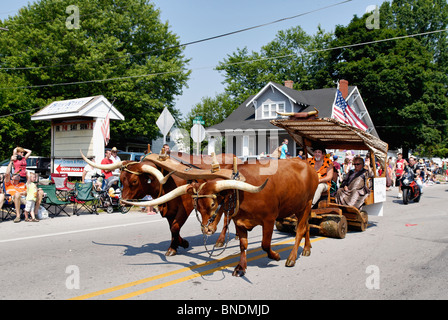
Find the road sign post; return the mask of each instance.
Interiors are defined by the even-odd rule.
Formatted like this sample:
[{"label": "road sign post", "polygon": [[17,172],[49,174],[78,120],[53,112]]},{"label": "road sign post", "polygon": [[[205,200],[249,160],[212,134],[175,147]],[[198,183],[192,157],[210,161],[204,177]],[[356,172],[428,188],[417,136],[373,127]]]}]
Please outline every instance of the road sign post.
[{"label": "road sign post", "polygon": [[191,137],[193,140],[193,141],[197,143],[197,155],[200,155],[200,144],[205,138],[205,128],[199,123],[195,123],[191,129]]},{"label": "road sign post", "polygon": [[169,111],[168,108],[165,107],[163,111],[156,122],[157,125],[161,131],[164,137],[163,140],[164,145],[166,142],[166,136],[175,122],[175,120]]}]

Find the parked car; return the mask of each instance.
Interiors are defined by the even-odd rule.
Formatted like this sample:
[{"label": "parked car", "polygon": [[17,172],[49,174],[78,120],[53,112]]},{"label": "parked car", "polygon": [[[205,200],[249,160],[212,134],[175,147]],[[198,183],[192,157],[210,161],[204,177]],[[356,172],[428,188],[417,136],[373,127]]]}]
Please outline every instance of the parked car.
[{"label": "parked car", "polygon": [[116,154],[121,158],[119,159],[123,160],[140,161],[140,159],[144,154],[145,153],[137,152],[128,152],[120,151]]},{"label": "parked car", "polygon": [[[46,176],[46,177],[50,175],[50,170],[51,162],[50,158],[43,157],[39,156],[30,156],[27,160],[27,170],[35,172],[42,176]],[[0,173],[5,173],[9,162],[10,162],[10,158],[9,158],[0,162]]]}]

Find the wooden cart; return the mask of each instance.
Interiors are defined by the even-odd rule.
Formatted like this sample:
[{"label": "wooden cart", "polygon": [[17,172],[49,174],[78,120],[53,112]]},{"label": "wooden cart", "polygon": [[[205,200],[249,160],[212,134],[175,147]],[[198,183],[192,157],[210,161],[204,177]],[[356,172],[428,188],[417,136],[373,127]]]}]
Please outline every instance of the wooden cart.
[{"label": "wooden cart", "polygon": [[[370,150],[370,164],[380,163],[382,170],[382,176],[377,176],[376,170],[372,170],[375,176],[369,182],[371,192],[364,202],[363,208],[376,203],[375,195],[379,193],[374,190],[375,179],[382,178],[384,188],[383,197],[385,197],[385,177],[388,145],[378,138],[359,129],[343,123],[334,119],[324,118],[319,118],[314,114],[310,117],[303,117],[303,113],[301,118],[292,115],[287,119],[279,119],[270,121],[273,125],[285,129],[296,142],[303,148],[305,157],[312,153],[313,145],[322,145],[327,149]],[[312,209],[309,222],[311,228],[317,229],[321,235],[338,238],[344,238],[348,230],[365,231],[368,225],[368,211],[354,207],[337,204],[333,198],[328,194],[318,204],[318,208]],[[276,226],[279,231],[295,232],[297,221],[294,215],[277,221]]]}]

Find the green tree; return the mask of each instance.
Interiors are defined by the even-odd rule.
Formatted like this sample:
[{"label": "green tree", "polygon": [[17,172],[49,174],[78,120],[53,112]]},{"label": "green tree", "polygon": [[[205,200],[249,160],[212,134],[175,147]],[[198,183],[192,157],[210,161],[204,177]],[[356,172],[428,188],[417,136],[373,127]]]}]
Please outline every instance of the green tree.
[{"label": "green tree", "polygon": [[217,69],[224,73],[225,92],[229,94],[239,105],[249,96],[256,93],[270,81],[282,84],[286,80],[293,80],[295,89],[311,89],[318,83],[312,74],[319,74],[319,84],[331,80],[323,71],[327,66],[326,52],[313,52],[322,48],[331,40],[331,35],[319,28],[315,36],[310,36],[298,25],[284,31],[279,31],[275,39],[271,41],[261,48],[260,52],[253,52],[249,54],[247,48],[239,48],[220,63]]},{"label": "green tree", "polygon": [[[49,124],[31,123],[29,116],[52,101],[99,95],[103,95],[111,101],[116,98],[115,105],[125,117],[125,121],[111,123],[111,143],[122,148],[131,137],[141,137],[147,140],[157,137],[159,131],[155,122],[166,105],[177,119],[181,115],[174,107],[174,97],[181,94],[189,75],[185,67],[188,62],[183,55],[177,36],[169,30],[168,23],[160,22],[160,13],[150,1],[130,0],[42,0],[21,9],[18,15],[1,22],[0,26],[8,26],[9,31],[0,33],[0,115],[34,109],[20,117],[16,115],[7,118],[9,122],[20,123],[23,139],[13,131],[4,136],[0,150],[9,154],[5,149],[12,149],[8,142],[13,141],[44,154],[49,154],[49,142],[42,145],[41,141],[49,141]],[[79,10],[79,28],[74,24],[73,11],[67,10],[70,5],[75,5]],[[41,137],[37,142],[35,136]],[[56,84],[76,83],[67,85]],[[32,88],[22,87],[41,86]]]},{"label": "green tree", "polygon": [[[335,32],[335,40],[331,43],[332,47],[344,46],[358,43],[375,42],[367,45],[351,47],[332,51],[330,57],[332,64],[334,79],[346,79],[351,83],[359,87],[374,123],[381,138],[388,142],[390,148],[402,147],[406,150],[418,148],[423,145],[446,145],[448,120],[447,81],[446,67],[439,47],[447,40],[438,33],[423,36],[387,41],[378,41],[408,34],[444,29],[447,25],[446,19],[441,19],[439,13],[445,12],[443,16],[447,17],[447,6],[439,1],[393,1],[391,5],[388,1],[380,7],[381,19],[380,29],[368,30],[365,23],[368,14],[361,18],[355,16],[347,27],[337,26]],[[433,17],[429,15],[430,9],[438,11]]]},{"label": "green tree", "polygon": [[215,98],[207,97],[202,98],[201,102],[196,104],[192,109],[186,116],[184,121],[181,122],[181,125],[184,129],[189,130],[193,124],[193,119],[198,116],[201,116],[204,122],[204,127],[209,127],[222,122],[229,116],[238,105],[231,99],[229,95],[225,93],[220,93],[222,94],[217,94]]}]

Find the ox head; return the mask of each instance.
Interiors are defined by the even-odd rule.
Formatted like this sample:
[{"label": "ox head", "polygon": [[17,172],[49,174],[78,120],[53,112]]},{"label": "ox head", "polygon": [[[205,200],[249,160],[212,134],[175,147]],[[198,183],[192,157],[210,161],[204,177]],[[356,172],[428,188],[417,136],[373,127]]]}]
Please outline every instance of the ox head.
[{"label": "ox head", "polygon": [[245,182],[233,180],[224,180],[204,182],[195,182],[178,187],[175,189],[159,198],[150,201],[138,202],[121,201],[125,204],[130,204],[140,206],[155,206],[160,205],[178,197],[188,194],[192,196],[194,203],[195,210],[200,213],[202,218],[201,227],[203,233],[209,235],[213,234],[216,230],[216,227],[222,214],[223,210],[221,210],[224,203],[228,198],[229,193],[240,190],[241,191],[252,193],[258,193],[266,186],[268,179],[260,186],[255,186]]},{"label": "ox head", "polygon": [[149,162],[121,161],[107,165],[94,163],[86,158],[81,151],[81,154],[84,160],[93,167],[103,170],[114,170],[118,168],[121,170],[120,176],[120,180],[122,184],[122,199],[140,199],[148,195],[156,196],[159,194],[161,186],[166,183],[171,174],[171,173],[165,176],[159,171],[153,163]]}]

